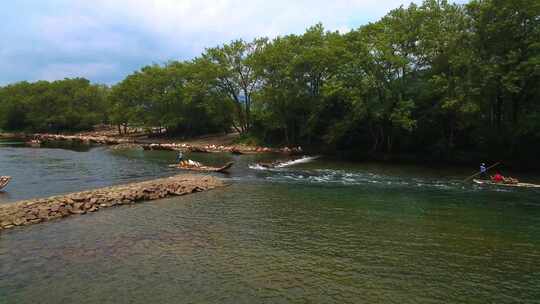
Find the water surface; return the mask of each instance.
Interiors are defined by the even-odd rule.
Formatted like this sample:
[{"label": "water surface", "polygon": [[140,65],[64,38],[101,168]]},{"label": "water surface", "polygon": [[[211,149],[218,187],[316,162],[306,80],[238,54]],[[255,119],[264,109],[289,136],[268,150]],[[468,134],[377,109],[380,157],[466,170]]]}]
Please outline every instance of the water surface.
[{"label": "water surface", "polygon": [[[237,163],[227,178],[230,187],[194,195],[105,210],[97,213],[8,231],[0,234],[0,303],[536,303],[540,297],[540,193],[536,190],[487,188],[460,183],[459,179],[468,173],[466,169],[436,168],[371,164],[350,164],[322,159],[277,170],[253,170],[248,166],[261,159],[270,160],[272,156],[233,156],[226,154],[195,154],[189,158],[215,165],[232,160]],[[14,182],[9,189],[10,199],[85,188],[177,173],[167,167],[175,153],[137,150],[113,151],[107,148],[95,148],[81,152],[58,149],[33,149],[10,147],[0,149],[0,167],[34,182],[30,195],[23,190],[25,183]],[[44,179],[55,186],[48,187],[41,179],[31,177],[34,172],[53,172]],[[21,160],[18,167],[5,160],[17,158]]]}]

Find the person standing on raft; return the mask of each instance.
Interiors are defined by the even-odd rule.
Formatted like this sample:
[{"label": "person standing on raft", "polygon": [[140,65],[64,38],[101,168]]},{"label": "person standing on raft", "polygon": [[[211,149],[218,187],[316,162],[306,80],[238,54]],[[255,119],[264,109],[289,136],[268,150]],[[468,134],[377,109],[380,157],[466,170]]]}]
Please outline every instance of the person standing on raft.
[{"label": "person standing on raft", "polygon": [[178,151],[176,158],[176,162],[179,163],[183,160],[184,157],[182,152],[180,151]]},{"label": "person standing on raft", "polygon": [[485,163],[481,163],[480,168],[480,177],[483,179],[488,180],[489,178],[487,174],[487,169],[485,165]]}]

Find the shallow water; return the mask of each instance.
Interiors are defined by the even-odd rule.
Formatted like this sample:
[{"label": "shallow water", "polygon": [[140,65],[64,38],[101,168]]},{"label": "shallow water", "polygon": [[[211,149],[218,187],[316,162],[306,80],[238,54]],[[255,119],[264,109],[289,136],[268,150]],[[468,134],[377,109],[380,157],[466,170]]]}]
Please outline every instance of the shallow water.
[{"label": "shallow water", "polygon": [[[0,303],[364,303],[536,303],[540,297],[540,192],[536,190],[487,188],[458,183],[467,170],[371,164],[350,164],[319,159],[312,162],[275,170],[254,170],[247,167],[258,159],[268,160],[268,156],[233,156],[226,154],[196,154],[189,158],[215,165],[231,160],[237,162],[228,178],[230,187],[194,195],[105,210],[97,213],[8,231],[0,234]],[[53,189],[37,183],[31,194],[41,196],[61,188],[70,191],[102,184],[116,183],[176,173],[167,169],[167,163],[175,157],[172,152],[112,151],[107,148],[97,148],[82,152],[53,149],[0,148],[0,162],[7,154],[40,155],[33,160],[21,162],[20,171],[11,169],[12,175],[30,172],[47,157],[61,159],[64,163],[53,171],[55,176],[70,176],[70,182],[59,179]],[[8,189],[11,197],[28,197],[15,181]],[[79,168],[70,163],[94,163],[93,169],[77,174]],[[98,181],[90,185],[88,175]],[[106,164],[111,168],[97,168]]]}]

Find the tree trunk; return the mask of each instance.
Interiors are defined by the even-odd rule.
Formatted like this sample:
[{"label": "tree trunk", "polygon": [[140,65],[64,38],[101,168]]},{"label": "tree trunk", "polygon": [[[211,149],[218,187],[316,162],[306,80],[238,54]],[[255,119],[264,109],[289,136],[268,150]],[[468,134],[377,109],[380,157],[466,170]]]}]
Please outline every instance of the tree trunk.
[{"label": "tree trunk", "polygon": [[377,150],[379,142],[379,139],[377,133],[374,129],[372,125],[370,123],[369,128],[369,130],[372,137],[373,143],[372,147],[369,153],[372,154],[374,154]]},{"label": "tree trunk", "polygon": [[289,134],[288,123],[285,123],[284,133],[285,135],[286,144],[289,145],[290,143],[289,138]]},{"label": "tree trunk", "polygon": [[250,114],[251,102],[251,97],[247,90],[245,89],[244,88],[245,102],[245,112],[246,128],[246,132],[249,132],[251,128]]},{"label": "tree trunk", "polygon": [[387,137],[387,152],[390,153],[392,152],[393,141],[393,137],[392,134],[389,134]]},{"label": "tree trunk", "polygon": [[497,95],[496,104],[496,123],[497,131],[500,132],[502,127],[502,101],[500,97],[498,96]]},{"label": "tree trunk", "polygon": [[512,119],[513,127],[516,128],[517,126],[518,121],[519,107],[520,103],[518,98],[514,98],[513,100],[512,109]]}]

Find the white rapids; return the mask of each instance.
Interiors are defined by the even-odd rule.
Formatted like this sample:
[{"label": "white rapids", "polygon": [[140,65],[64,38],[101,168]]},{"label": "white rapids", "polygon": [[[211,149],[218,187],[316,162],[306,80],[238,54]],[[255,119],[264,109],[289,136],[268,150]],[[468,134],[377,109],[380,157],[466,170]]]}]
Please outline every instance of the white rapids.
[{"label": "white rapids", "polygon": [[258,170],[273,170],[287,167],[299,164],[312,162],[313,161],[319,158],[321,156],[303,156],[300,158],[296,159],[279,163],[273,167],[269,168],[258,164],[253,164],[249,165],[250,170],[251,169]]},{"label": "white rapids", "polygon": [[298,159],[285,162],[276,165],[276,168],[282,168],[290,166],[304,163],[308,163],[320,157],[321,156],[304,156]]}]

